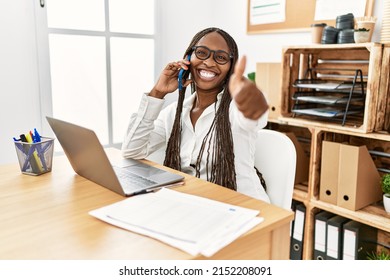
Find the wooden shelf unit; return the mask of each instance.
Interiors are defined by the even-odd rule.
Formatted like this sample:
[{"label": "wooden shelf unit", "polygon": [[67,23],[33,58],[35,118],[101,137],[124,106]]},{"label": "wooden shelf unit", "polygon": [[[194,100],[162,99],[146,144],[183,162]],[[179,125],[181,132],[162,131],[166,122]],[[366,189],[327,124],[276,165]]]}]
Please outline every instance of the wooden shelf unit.
[{"label": "wooden shelf unit", "polygon": [[[362,44],[341,44],[321,45],[295,46],[284,48],[282,60],[282,77],[280,97],[280,108],[281,114],[280,119],[287,122],[291,119],[298,119],[304,121],[309,120],[310,124],[334,128],[341,128],[348,131],[369,132],[387,130],[390,122],[385,120],[384,116],[390,112],[390,106],[387,106],[387,95],[381,94],[384,88],[387,89],[388,80],[385,79],[381,81],[381,73],[387,69],[388,73],[388,65],[382,65],[382,57],[384,53],[384,45],[377,43],[366,43]],[[348,75],[347,70],[354,69],[360,69],[363,73],[364,79],[367,83],[365,103],[365,109],[360,121],[347,122],[344,126],[338,123],[333,123],[320,118],[316,120],[312,117],[293,116],[292,109],[295,103],[293,97],[296,91],[294,84],[298,79],[305,79],[305,75],[309,69],[317,68],[318,74],[321,74],[321,69],[335,69],[331,74],[335,80]],[[378,114],[373,114],[373,112],[381,112]]]},{"label": "wooden shelf unit", "polygon": [[[293,132],[298,138],[302,137],[307,140],[302,142],[304,149],[310,156],[310,163],[307,184],[297,183],[294,190],[293,199],[305,203],[306,209],[303,249],[303,259],[313,259],[314,249],[314,236],[315,214],[323,210],[369,225],[378,229],[378,241],[385,244],[390,244],[390,214],[386,213],[381,200],[375,203],[354,211],[319,200],[320,185],[322,144],[324,140],[357,145],[366,145],[369,150],[379,150],[386,153],[390,153],[390,134],[388,133],[390,121],[390,74],[389,70],[390,60],[390,45],[374,43],[366,44],[320,45],[297,47],[289,47],[284,50],[283,55],[282,71],[280,92],[271,93],[279,96],[280,115],[273,114],[269,120],[267,128],[284,132]],[[363,123],[359,126],[341,125],[308,118],[292,117],[291,108],[294,91],[292,84],[305,71],[306,67],[311,67],[310,62],[321,60],[325,57],[340,65],[344,62],[336,61],[342,58],[357,60],[360,56],[361,60],[368,60],[367,67],[363,70],[367,78],[367,91]],[[390,158],[379,158],[372,154],[375,165],[379,168],[384,164],[390,168]]]}]

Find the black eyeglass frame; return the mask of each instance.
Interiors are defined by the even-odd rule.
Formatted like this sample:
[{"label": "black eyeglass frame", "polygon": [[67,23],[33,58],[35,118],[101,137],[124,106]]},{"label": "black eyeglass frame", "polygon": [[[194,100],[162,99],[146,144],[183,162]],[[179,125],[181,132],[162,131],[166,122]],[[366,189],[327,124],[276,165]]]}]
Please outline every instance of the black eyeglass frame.
[{"label": "black eyeglass frame", "polygon": [[[222,53],[220,52],[227,54],[228,58],[229,56],[230,61],[232,60],[234,56],[223,50],[212,50],[205,46],[195,46],[191,48],[197,58],[201,60],[205,60],[209,58],[213,52],[213,58],[216,63],[220,65],[224,65],[228,63],[229,61],[228,59],[225,63],[221,63],[217,61],[216,56],[217,52]],[[198,48],[203,48],[209,51],[207,57],[203,58],[198,57],[196,50]]]}]

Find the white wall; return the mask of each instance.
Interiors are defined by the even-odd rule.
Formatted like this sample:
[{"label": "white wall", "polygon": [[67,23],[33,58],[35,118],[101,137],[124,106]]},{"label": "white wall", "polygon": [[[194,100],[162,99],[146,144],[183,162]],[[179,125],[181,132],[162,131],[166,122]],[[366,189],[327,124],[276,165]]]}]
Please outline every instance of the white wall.
[{"label": "white wall", "polygon": [[[39,80],[37,68],[37,49],[35,35],[34,1],[28,0],[9,1],[0,0],[0,32],[1,36],[0,53],[0,93],[1,99],[0,122],[0,164],[17,161],[15,150],[12,138],[17,135],[35,127],[41,129],[41,122],[39,94]],[[160,0],[158,5],[159,17],[157,44],[157,52],[156,75],[168,62],[180,59],[194,34],[205,27],[214,26],[222,28],[231,34],[236,40],[239,47],[240,53],[248,56],[247,72],[255,71],[256,62],[280,62],[282,47],[290,45],[302,45],[310,43],[310,32],[292,33],[282,33],[247,35],[246,30],[247,0]],[[373,39],[378,41],[380,37],[381,11],[383,0],[376,0],[374,12],[378,19]]]},{"label": "white wall", "polygon": [[24,133],[34,128],[40,129],[40,115],[39,84],[38,80],[35,32],[35,22],[33,4],[36,1],[24,0],[12,1],[0,0],[0,32],[1,36],[0,51],[0,95],[1,99],[0,120],[0,163],[14,162],[17,161],[15,149],[12,138],[22,133]]}]

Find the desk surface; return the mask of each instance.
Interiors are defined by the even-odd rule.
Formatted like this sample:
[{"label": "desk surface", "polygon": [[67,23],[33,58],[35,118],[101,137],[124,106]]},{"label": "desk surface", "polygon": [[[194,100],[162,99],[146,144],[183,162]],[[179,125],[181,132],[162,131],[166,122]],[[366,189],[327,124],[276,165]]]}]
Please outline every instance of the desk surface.
[{"label": "desk surface", "polygon": [[[194,257],[180,250],[154,239],[121,229],[101,221],[89,215],[88,211],[125,199],[121,196],[75,174],[65,156],[54,157],[52,172],[37,176],[24,175],[17,164],[0,166],[0,259],[146,259],[204,259],[203,255]],[[253,199],[241,194],[185,174],[185,185],[174,189],[176,190],[252,209],[260,210],[260,215],[266,219],[260,224],[214,255],[212,259],[289,259],[289,238],[290,222],[293,218],[293,213],[261,201]],[[108,153],[118,153],[110,149]]]}]

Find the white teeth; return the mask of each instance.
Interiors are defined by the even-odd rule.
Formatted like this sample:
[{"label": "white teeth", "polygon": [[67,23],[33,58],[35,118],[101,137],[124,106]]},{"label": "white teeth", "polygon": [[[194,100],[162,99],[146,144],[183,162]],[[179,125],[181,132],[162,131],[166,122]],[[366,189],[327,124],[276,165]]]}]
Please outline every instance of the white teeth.
[{"label": "white teeth", "polygon": [[216,75],[215,73],[203,70],[201,70],[200,73],[201,76],[207,78],[211,78],[216,76]]}]

